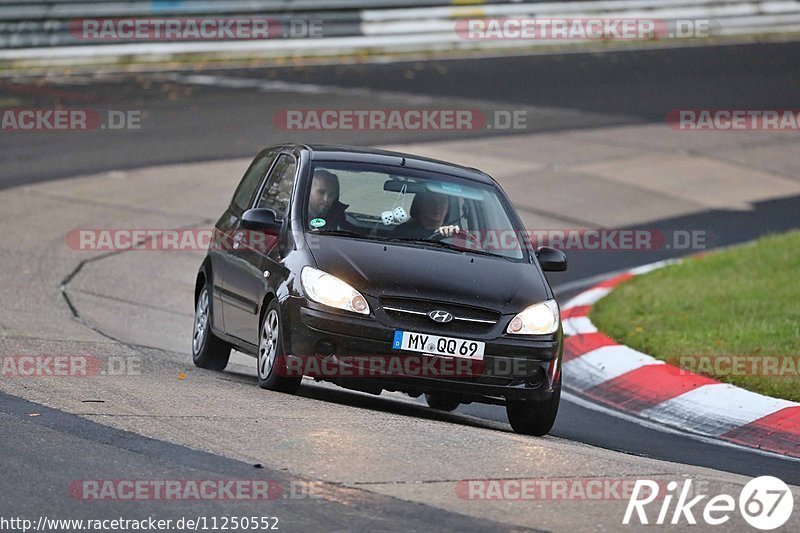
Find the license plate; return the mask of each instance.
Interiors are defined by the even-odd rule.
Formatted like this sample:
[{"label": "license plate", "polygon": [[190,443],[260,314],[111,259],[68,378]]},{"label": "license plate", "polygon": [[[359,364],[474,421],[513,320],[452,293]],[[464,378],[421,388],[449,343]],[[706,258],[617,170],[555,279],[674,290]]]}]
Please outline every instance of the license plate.
[{"label": "license plate", "polygon": [[484,342],[461,339],[397,330],[394,335],[393,348],[397,350],[403,350],[415,352],[421,352],[435,355],[464,358],[475,360],[483,360],[485,344]]}]

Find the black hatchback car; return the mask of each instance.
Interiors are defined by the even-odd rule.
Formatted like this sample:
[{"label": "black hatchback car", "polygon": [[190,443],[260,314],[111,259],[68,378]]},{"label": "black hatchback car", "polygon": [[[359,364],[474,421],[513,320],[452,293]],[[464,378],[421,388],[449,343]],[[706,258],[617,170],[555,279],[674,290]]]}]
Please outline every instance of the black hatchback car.
[{"label": "black hatchback car", "polygon": [[259,386],[294,394],[304,375],[352,389],[379,394],[384,390],[403,392],[415,397],[424,395],[431,408],[453,410],[461,403],[479,402],[505,405],[512,429],[522,434],[545,435],[554,424],[560,397],[563,336],[558,305],[543,272],[566,270],[566,258],[562,252],[544,247],[535,250],[507,196],[491,177],[478,170],[406,154],[350,147],[288,144],[265,149],[256,156],[215,227],[215,238],[197,274],[192,352],[196,366],[219,370],[226,368],[232,348],[256,357]]}]

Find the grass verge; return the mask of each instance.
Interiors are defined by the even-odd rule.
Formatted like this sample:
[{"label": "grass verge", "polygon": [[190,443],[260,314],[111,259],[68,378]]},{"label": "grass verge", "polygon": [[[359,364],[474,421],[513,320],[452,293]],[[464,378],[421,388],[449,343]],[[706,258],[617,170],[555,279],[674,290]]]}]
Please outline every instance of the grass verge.
[{"label": "grass verge", "polygon": [[599,329],[619,342],[673,364],[763,394],[800,402],[800,230],[784,234],[765,237],[750,243],[684,261],[635,278],[620,285],[592,308],[591,320]]}]

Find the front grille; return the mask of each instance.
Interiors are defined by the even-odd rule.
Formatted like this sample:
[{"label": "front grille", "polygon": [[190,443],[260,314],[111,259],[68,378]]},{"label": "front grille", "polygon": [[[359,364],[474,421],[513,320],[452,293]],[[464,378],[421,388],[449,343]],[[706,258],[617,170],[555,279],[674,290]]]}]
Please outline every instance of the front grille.
[{"label": "front grille", "polygon": [[[444,335],[451,334],[456,335],[485,334],[492,330],[502,315],[498,312],[476,307],[442,302],[392,297],[385,297],[380,299],[380,304],[386,314],[392,322],[390,326],[398,328],[433,332]],[[427,313],[436,310],[447,311],[455,317],[450,323],[436,323],[428,317]],[[476,322],[470,320],[480,320],[486,322]]]}]

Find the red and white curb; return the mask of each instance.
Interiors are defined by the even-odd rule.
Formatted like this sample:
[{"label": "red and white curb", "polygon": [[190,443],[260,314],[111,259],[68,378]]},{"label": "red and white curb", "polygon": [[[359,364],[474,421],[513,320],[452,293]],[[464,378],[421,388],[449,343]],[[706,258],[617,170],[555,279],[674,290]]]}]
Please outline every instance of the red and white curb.
[{"label": "red and white curb", "polygon": [[570,336],[565,339],[563,370],[567,387],[593,401],[654,422],[689,432],[800,459],[800,404],[759,394],[681,369],[620,344],[598,330],[588,317],[592,305],[612,291],[615,286],[633,277],[662,267],[675,261],[664,261],[636,268],[602,282],[576,296],[561,309],[564,333]]}]

